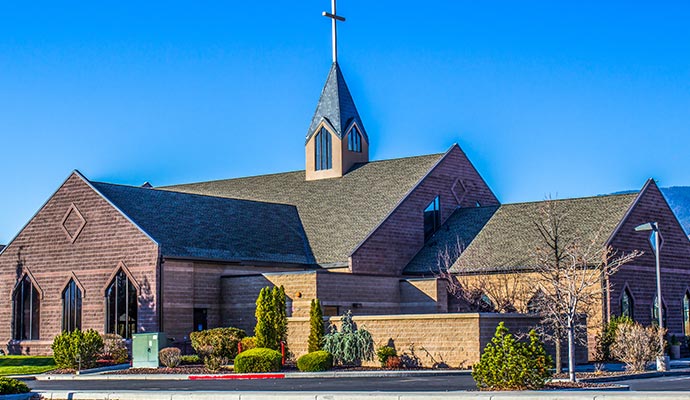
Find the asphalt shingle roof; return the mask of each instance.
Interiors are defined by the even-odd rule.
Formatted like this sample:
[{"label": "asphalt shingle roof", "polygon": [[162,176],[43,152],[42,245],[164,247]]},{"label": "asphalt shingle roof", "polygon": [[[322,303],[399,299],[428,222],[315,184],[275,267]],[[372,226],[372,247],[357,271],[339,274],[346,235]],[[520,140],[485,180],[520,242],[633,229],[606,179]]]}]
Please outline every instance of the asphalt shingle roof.
[{"label": "asphalt shingle roof", "polygon": [[333,63],[322,91],[306,137],[306,142],[312,136],[323,119],[327,120],[329,124],[333,127],[337,136],[342,139],[353,121],[357,123],[365,140],[368,142],[368,137],[351,95],[339,66],[337,63]]},{"label": "asphalt shingle roof", "polygon": [[444,154],[422,156],[371,162],[357,165],[343,177],[311,181],[305,181],[305,171],[187,184],[165,187],[161,189],[223,197],[295,205],[317,262],[322,265],[347,262],[349,255],[355,248],[395,207],[404,197],[431,169]]},{"label": "asphalt shingle roof", "polygon": [[315,264],[296,208],[290,205],[265,203],[156,190],[152,189],[96,182],[92,182],[93,186],[155,240],[161,245],[163,256],[202,259],[211,259],[231,261],[259,261],[285,263]]},{"label": "asphalt shingle roof", "polygon": [[[543,243],[534,224],[539,218],[545,202],[539,202],[508,204],[502,205],[492,212],[490,207],[471,209],[458,209],[446,222],[405,269],[404,273],[415,274],[429,274],[433,271],[438,271],[438,253],[447,248],[453,248],[459,239],[466,248],[450,268],[450,272],[493,270],[528,267],[534,265],[534,250]],[[598,239],[603,246],[625,215],[637,196],[637,193],[569,199],[554,200],[565,216],[565,235],[593,232],[599,232]],[[478,229],[471,226],[472,222],[481,224]]]}]

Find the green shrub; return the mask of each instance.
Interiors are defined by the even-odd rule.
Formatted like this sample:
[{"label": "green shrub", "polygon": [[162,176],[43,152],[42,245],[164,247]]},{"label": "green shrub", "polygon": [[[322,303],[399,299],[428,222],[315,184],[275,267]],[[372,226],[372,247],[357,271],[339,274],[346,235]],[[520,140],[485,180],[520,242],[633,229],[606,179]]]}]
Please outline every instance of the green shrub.
[{"label": "green shrub", "polygon": [[609,323],[605,324],[603,330],[596,337],[596,341],[595,360],[600,362],[613,361],[614,359],[611,353],[611,348],[616,340],[616,332],[619,324],[634,322],[628,317],[622,316],[620,317],[612,317]]},{"label": "green shrub", "polygon": [[394,348],[387,346],[381,346],[376,350],[376,354],[379,362],[380,362],[382,367],[386,367],[388,358],[390,357],[397,356],[397,352]]},{"label": "green shrub", "polygon": [[107,360],[115,364],[122,364],[127,362],[129,358],[128,350],[124,340],[122,337],[116,334],[102,334],[103,344],[103,350],[101,356],[104,360]]},{"label": "green shrub", "polygon": [[27,393],[31,391],[26,384],[18,380],[10,378],[0,377],[0,395],[6,395]]},{"label": "green shrub", "polygon": [[182,355],[180,358],[180,364],[183,365],[196,365],[201,364],[201,360],[199,356],[195,354],[196,355]]},{"label": "green shrub", "polygon": [[280,342],[286,342],[287,338],[287,322],[286,299],[284,288],[280,287],[264,287],[261,291],[256,301],[256,308],[255,315],[257,322],[255,328],[256,346],[260,348],[268,348],[276,350],[280,350]]},{"label": "green shrub", "polygon": [[358,365],[364,360],[369,361],[373,360],[374,353],[373,346],[373,340],[370,333],[364,329],[358,329],[352,318],[351,310],[341,317],[341,329],[340,333],[335,326],[331,326],[331,332],[325,335],[323,349],[333,355],[335,361],[343,364]]},{"label": "green shrub", "polygon": [[173,347],[169,347],[159,350],[159,359],[161,363],[166,367],[170,368],[174,368],[178,366],[181,361],[181,353],[180,349]]},{"label": "green shrub", "polygon": [[281,354],[276,350],[265,348],[255,348],[241,353],[235,358],[234,367],[234,371],[238,373],[250,373],[273,372],[281,370]]},{"label": "green shrub", "polygon": [[[245,332],[240,329],[229,327],[224,328],[217,328],[196,332],[192,332],[190,335],[192,346],[196,353],[198,354],[206,365],[208,359],[214,365],[217,363],[224,364],[236,357],[240,340],[246,336]],[[205,366],[211,370],[209,365]]]},{"label": "green shrub", "polygon": [[333,356],[329,353],[322,350],[309,353],[302,356],[297,360],[297,366],[300,371],[307,372],[314,372],[327,371],[333,367]]},{"label": "green shrub", "polygon": [[252,336],[253,337],[246,337],[241,340],[241,344],[242,352],[252,349],[257,347],[256,342],[256,338]]},{"label": "green shrub", "polygon": [[319,299],[314,299],[311,301],[310,316],[310,334],[308,338],[308,352],[311,353],[321,350],[323,343],[325,330],[324,328],[323,315]]},{"label": "green shrub", "polygon": [[534,330],[530,331],[529,338],[529,343],[523,343],[516,341],[502,322],[496,327],[496,332],[491,342],[486,346],[478,364],[474,365],[472,375],[479,388],[487,388],[495,390],[518,389],[537,389],[542,388],[551,376],[552,359],[546,353],[542,344]]},{"label": "green shrub", "polygon": [[76,369],[80,366],[79,362],[81,358],[81,368],[86,369],[94,367],[103,349],[103,338],[94,330],[90,329],[86,331],[76,330],[72,332],[64,332],[60,335],[56,336],[51,347],[53,351],[55,362],[58,368],[71,369]]}]

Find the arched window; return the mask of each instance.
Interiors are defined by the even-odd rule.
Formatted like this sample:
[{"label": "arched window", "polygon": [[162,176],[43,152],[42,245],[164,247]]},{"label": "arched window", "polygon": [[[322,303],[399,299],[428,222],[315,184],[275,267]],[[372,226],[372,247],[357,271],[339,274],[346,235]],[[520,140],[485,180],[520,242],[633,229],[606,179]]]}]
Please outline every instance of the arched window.
[{"label": "arched window", "polygon": [[621,297],[620,303],[621,311],[621,316],[630,318],[630,319],[634,320],[634,306],[633,299],[627,287],[625,289]]},{"label": "arched window", "polygon": [[40,315],[40,298],[38,290],[36,289],[28,275],[26,274],[17,286],[13,295],[14,329],[13,338],[16,340],[39,340]]},{"label": "arched window", "polygon": [[315,138],[315,170],[326,170],[332,168],[332,156],[331,135],[325,128],[321,128],[321,130],[317,134]]},{"label": "arched window", "polygon": [[137,301],[138,298],[136,289],[123,270],[120,270],[115,276],[107,288],[105,293],[106,301],[106,325],[105,329],[106,333],[115,333],[125,338],[131,338],[131,335],[136,332],[138,306]]},{"label": "arched window", "polygon": [[[659,316],[658,313],[658,300],[656,295],[653,300],[651,317],[652,319],[651,323],[655,325],[658,325]],[[665,304],[662,299],[662,312],[663,310],[662,319],[663,327],[666,328],[668,327],[667,322],[667,309]]]},{"label": "arched window", "polygon": [[361,144],[361,136],[356,126],[353,126],[349,134],[348,141],[348,150],[354,152],[358,152],[358,153],[362,151]]},{"label": "arched window", "polygon": [[64,331],[71,332],[78,329],[81,330],[82,304],[82,292],[73,279],[71,279],[65,288],[62,294],[63,304],[63,311],[62,330]]},{"label": "arched window", "polygon": [[683,327],[685,336],[690,336],[690,293],[686,292],[683,298],[683,305],[682,303],[683,311]]}]

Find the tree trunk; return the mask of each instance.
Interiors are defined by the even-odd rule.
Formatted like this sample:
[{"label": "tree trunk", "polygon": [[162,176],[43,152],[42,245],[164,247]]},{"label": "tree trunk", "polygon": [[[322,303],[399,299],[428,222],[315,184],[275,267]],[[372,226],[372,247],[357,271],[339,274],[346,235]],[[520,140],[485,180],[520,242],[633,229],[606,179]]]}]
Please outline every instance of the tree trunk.
[{"label": "tree trunk", "polygon": [[556,374],[560,374],[562,371],[562,357],[561,344],[561,340],[559,336],[557,336],[555,340],[555,370]]},{"label": "tree trunk", "polygon": [[575,371],[575,362],[574,358],[575,346],[575,339],[574,324],[570,323],[568,327],[568,358],[569,378],[571,382],[576,382]]}]

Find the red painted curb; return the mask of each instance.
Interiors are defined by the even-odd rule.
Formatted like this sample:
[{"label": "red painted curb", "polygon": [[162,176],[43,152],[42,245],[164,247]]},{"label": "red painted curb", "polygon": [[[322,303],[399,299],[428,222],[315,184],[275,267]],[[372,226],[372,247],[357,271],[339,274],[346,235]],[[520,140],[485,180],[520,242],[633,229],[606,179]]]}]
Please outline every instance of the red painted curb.
[{"label": "red painted curb", "polygon": [[285,378],[285,374],[230,374],[228,375],[197,375],[189,376],[189,380],[222,380],[233,379],[237,380],[260,379],[281,379]]}]

